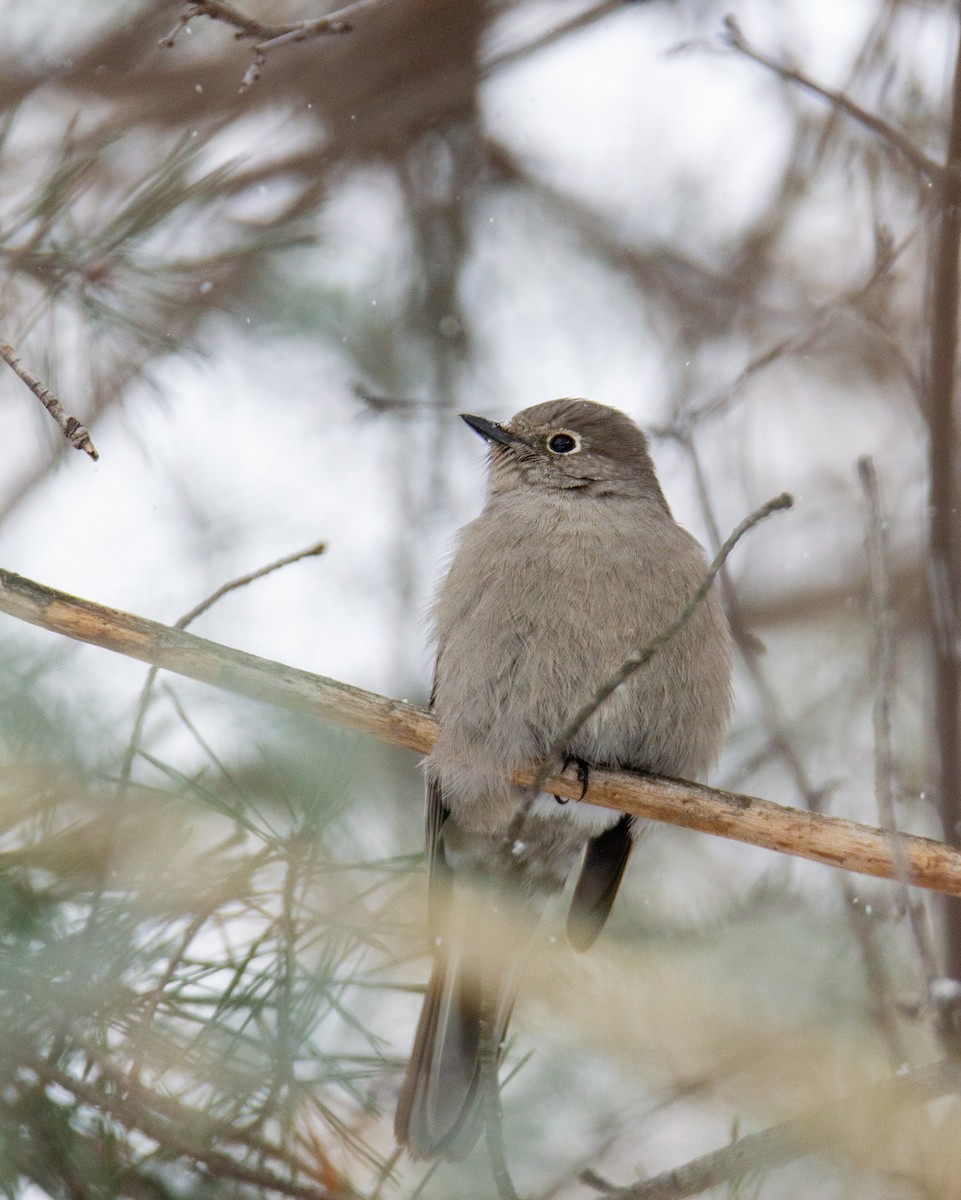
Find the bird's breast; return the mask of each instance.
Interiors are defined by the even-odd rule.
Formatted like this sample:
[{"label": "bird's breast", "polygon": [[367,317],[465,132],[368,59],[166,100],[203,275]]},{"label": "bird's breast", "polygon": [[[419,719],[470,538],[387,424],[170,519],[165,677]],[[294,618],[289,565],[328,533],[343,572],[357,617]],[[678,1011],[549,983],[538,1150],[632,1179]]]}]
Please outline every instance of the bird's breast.
[{"label": "bird's breast", "polygon": [[[441,733],[434,761],[469,790],[489,785],[466,782],[492,769],[510,772],[542,757],[581,708],[615,675],[627,657],[674,622],[707,570],[699,547],[665,512],[642,505],[602,505],[564,496],[561,503],[484,515],[466,529],[434,609],[438,651],[433,705]],[[679,775],[703,769],[713,754],[728,706],[726,635],[714,597],[644,666],[602,703],[569,745],[569,752],[592,761]]]}]

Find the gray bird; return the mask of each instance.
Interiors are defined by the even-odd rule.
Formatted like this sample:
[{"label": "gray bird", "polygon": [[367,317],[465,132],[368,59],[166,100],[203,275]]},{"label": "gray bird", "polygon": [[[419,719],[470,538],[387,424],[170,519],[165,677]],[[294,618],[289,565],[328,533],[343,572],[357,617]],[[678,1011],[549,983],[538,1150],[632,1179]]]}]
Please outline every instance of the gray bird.
[{"label": "gray bird", "polygon": [[[396,1116],[396,1138],[414,1157],[460,1159],[473,1147],[485,1121],[486,1062],[499,1056],[524,954],[546,899],[562,889],[579,856],[584,855],[567,920],[568,939],[578,951],[592,945],[609,914],[637,833],[635,820],[599,806],[530,795],[510,782],[514,771],[541,761],[573,717],[632,653],[675,621],[707,572],[704,554],[696,540],[675,522],[659,485],[644,434],[626,415],[582,399],[561,399],[525,409],[504,425],[466,414],[462,419],[489,443],[489,484],[484,511],[463,529],[431,614],[437,650],[431,705],[439,735],[427,762],[428,925],[434,963]],[[704,775],[719,754],[730,711],[730,637],[719,599],[713,589],[685,626],[603,703],[565,747],[569,761],[691,779]],[[491,912],[509,913],[508,932],[492,933]]]}]

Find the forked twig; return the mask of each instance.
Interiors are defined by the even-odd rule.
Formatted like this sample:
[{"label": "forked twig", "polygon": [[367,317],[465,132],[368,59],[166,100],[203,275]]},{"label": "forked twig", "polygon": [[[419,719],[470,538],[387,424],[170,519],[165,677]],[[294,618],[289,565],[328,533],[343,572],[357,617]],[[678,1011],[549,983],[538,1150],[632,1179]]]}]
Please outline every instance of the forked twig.
[{"label": "forked twig", "polygon": [[248,16],[224,0],[191,0],[185,7],[174,27],[158,43],[165,48],[172,47],[182,30],[196,17],[206,17],[234,27],[237,39],[257,40],[252,49],[252,60],[242,80],[239,91],[244,93],[259,79],[268,52],[283,45],[310,40],[318,37],[344,34],[353,31],[352,17],[360,10],[369,7],[373,0],[357,0],[338,11],[322,17],[281,25],[271,25]]}]

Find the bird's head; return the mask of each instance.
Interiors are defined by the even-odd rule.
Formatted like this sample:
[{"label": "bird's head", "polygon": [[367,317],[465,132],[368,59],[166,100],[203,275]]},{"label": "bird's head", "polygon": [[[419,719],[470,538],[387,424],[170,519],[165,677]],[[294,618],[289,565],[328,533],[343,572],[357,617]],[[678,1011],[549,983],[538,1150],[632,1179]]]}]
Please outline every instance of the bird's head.
[{"label": "bird's head", "polygon": [[579,492],[586,495],[617,495],[653,498],[666,507],[648,448],[647,437],[629,417],[615,409],[578,398],[562,398],[527,408],[503,424],[470,414],[462,414],[462,419],[490,445],[490,487],[492,495],[525,486]]}]

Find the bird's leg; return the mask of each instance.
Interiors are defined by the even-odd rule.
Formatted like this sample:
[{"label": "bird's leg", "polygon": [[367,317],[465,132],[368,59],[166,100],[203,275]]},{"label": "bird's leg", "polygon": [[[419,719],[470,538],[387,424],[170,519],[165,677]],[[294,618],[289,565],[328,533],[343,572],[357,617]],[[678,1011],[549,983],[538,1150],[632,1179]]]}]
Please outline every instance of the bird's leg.
[{"label": "bird's leg", "polygon": [[[568,755],[565,759],[561,773],[562,774],[573,764],[576,768],[576,774],[578,781],[581,785],[581,794],[578,800],[583,801],[589,787],[590,766],[585,760],[573,755]],[[566,804],[569,800],[555,795],[555,800],[560,804]]]}]

